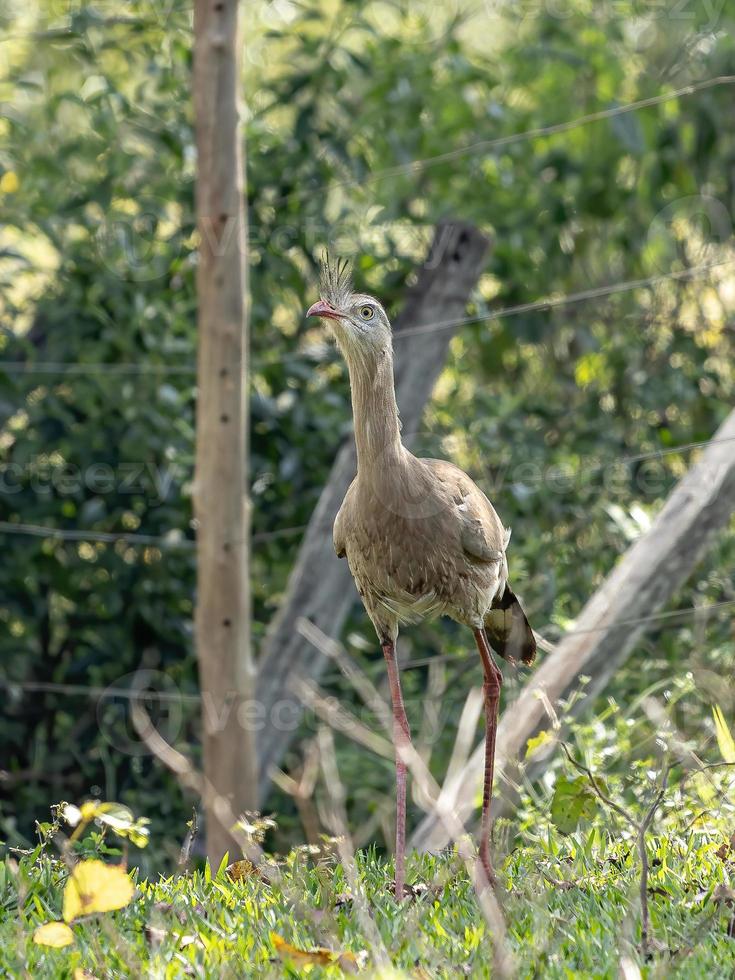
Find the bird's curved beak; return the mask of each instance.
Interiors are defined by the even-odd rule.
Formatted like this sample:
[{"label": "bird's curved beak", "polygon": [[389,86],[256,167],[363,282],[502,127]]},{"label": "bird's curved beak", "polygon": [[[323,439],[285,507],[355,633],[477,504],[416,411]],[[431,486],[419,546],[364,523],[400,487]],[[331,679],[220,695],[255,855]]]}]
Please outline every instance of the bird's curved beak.
[{"label": "bird's curved beak", "polygon": [[306,314],[307,317],[313,316],[317,316],[322,318],[340,320],[341,315],[330,303],[325,300],[320,299],[309,308]]}]

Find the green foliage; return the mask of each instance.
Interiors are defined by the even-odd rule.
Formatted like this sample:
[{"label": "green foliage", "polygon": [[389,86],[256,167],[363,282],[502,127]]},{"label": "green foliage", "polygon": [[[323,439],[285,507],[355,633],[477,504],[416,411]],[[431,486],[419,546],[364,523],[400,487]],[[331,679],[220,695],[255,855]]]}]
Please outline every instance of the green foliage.
[{"label": "green foliage", "polygon": [[[56,977],[84,969],[97,977],[134,968],[137,975],[192,972],[203,975],[284,975],[341,976],[336,965],[322,966],[329,953],[352,968],[363,967],[369,976],[383,954],[402,976],[452,978],[460,973],[479,978],[492,976],[494,932],[485,922],[467,870],[457,854],[412,856],[408,866],[413,895],[397,907],[390,891],[392,868],[371,851],[357,854],[354,880],[332,855],[327,841],[318,861],[303,847],[289,853],[269,882],[256,875],[243,875],[233,882],[223,866],[147,880],[139,875],[134,899],[124,909],[85,916],[71,922],[72,943],[56,950],[33,941],[35,928],[59,917],[69,872],[48,847],[5,859],[0,868],[0,970],[12,976]],[[731,931],[732,812],[691,820],[700,803],[675,780],[660,822],[649,834],[649,893],[655,946],[649,961],[639,951],[637,895],[640,870],[633,840],[609,826],[605,812],[597,812],[590,827],[561,837],[555,830],[545,801],[528,805],[521,843],[502,861],[501,876],[508,945],[520,976],[539,974],[554,980],[577,976],[617,977],[623,959],[639,967],[644,977],[660,975],[689,980],[706,975],[718,980],[731,976],[735,961]],[[310,955],[287,968],[279,958],[285,945]],[[713,775],[719,790],[726,785],[721,774]]]},{"label": "green foliage", "polygon": [[716,705],[713,709],[713,714],[715,726],[715,732],[719,749],[723,759],[727,764],[735,764],[735,742],[720,707]]},{"label": "green foliage", "polygon": [[598,805],[598,801],[587,779],[582,776],[570,779],[560,774],[556,780],[551,807],[551,820],[562,834],[571,834],[582,823],[588,823],[595,813]]}]

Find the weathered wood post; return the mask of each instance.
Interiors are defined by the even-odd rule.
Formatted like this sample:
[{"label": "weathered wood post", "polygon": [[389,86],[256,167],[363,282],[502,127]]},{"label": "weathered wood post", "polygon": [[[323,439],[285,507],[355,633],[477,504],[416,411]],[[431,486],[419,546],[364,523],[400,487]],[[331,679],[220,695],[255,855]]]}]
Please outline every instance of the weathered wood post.
[{"label": "weathered wood post", "polygon": [[198,161],[196,205],[200,241],[197,277],[199,339],[196,464],[194,497],[198,551],[197,596],[195,626],[202,704],[203,767],[205,780],[214,788],[205,800],[207,853],[214,864],[235,847],[225,810],[237,814],[257,806],[257,772],[254,731],[247,723],[248,704],[254,696],[255,676],[250,647],[249,530],[247,463],[248,414],[246,388],[248,337],[246,304],[247,272],[243,190],[244,166],[238,95],[240,80],[238,0],[194,0],[194,103]]}]

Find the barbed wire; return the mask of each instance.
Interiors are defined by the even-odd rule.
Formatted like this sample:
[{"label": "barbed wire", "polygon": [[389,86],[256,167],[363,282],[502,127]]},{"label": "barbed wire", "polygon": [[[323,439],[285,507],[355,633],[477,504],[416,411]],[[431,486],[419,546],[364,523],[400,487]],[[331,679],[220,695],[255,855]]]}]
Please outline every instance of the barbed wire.
[{"label": "barbed wire", "polygon": [[[735,84],[735,75],[722,75],[685,86],[672,92],[638,100],[565,121],[490,140],[482,140],[458,149],[375,172],[365,177],[333,182],[318,190],[324,191],[336,186],[353,186],[407,172],[416,171],[484,149],[490,149],[536,138],[571,131],[587,124],[667,102],[719,86]],[[666,274],[599,287],[572,294],[533,301],[478,315],[405,329],[394,335],[397,342],[403,337],[536,311],[549,310],[565,305],[657,284],[670,279],[680,279],[733,261],[701,266]],[[47,362],[5,361],[0,369],[8,372],[34,374],[123,375],[192,376],[197,373],[194,365],[165,365],[66,362]],[[302,351],[271,358],[255,358],[249,363],[255,367],[306,360],[320,355],[315,352]],[[298,191],[276,200],[275,204],[304,192]]]},{"label": "barbed wire", "polygon": [[[134,701],[148,697],[162,702],[187,703],[199,703],[202,695],[178,692],[150,690],[140,687],[136,688],[93,685],[67,684],[60,682],[32,681],[16,681],[0,677],[0,687],[10,692],[49,693],[70,696],[118,699]],[[705,605],[688,607],[683,609],[667,611],[633,619],[622,620],[614,624],[614,628],[642,625],[657,622],[662,624],[661,628],[676,628],[683,625],[689,619],[698,619],[735,605],[735,598]],[[474,653],[465,652],[409,660],[400,664],[401,671],[416,669],[434,664],[461,662],[474,657]],[[611,625],[592,628],[567,630],[556,640],[557,645],[563,640],[571,636],[610,631]],[[378,669],[385,669],[382,660],[376,657],[375,661],[363,666]],[[334,674],[334,680],[342,675]],[[671,622],[675,618],[681,621]]]},{"label": "barbed wire", "polygon": [[[625,465],[663,457],[706,447],[710,445],[718,445],[735,441],[735,437],[724,437],[688,443],[673,447],[642,453],[610,457],[606,460],[601,460],[598,456],[588,455],[579,457],[579,463],[575,469],[580,469],[580,464],[585,461],[592,461],[592,465],[585,467],[585,474],[599,471],[609,466],[620,464]],[[570,467],[563,468],[557,464],[550,464],[547,473],[536,478],[525,478],[519,482],[526,486],[541,486],[558,477],[562,479],[570,475]],[[486,475],[492,478],[492,474],[486,471]],[[530,461],[525,461],[526,466]]]},{"label": "barbed wire", "polygon": [[276,206],[292,200],[310,197],[344,187],[362,186],[392,177],[422,172],[430,167],[455,160],[465,156],[574,130],[583,126],[689,96],[708,89],[735,83],[735,75],[722,75],[693,83],[671,92],[645,98],[583,115],[574,119],[534,128],[518,133],[490,139],[480,140],[452,150],[368,173],[363,176],[331,181],[320,187],[298,189],[269,202],[269,206]]},{"label": "barbed wire", "polygon": [[20,361],[0,362],[0,370],[14,373],[31,374],[59,374],[82,375],[86,374],[117,375],[155,374],[166,375],[195,375],[197,368],[193,365],[172,366],[163,364],[145,364],[104,362]]},{"label": "barbed wire", "polygon": [[[648,616],[619,621],[605,626],[565,630],[555,641],[551,641],[552,649],[568,637],[606,632],[615,629],[641,625],[652,622],[662,622],[662,628],[675,628],[683,624],[681,622],[668,622],[677,617],[681,617],[685,620],[694,619],[703,614],[708,616],[710,610],[717,611],[727,607],[735,606],[735,599],[729,599],[703,606],[689,607],[679,610],[673,610]],[[415,658],[400,664],[401,670],[410,669],[416,669],[434,664],[448,663],[470,659],[474,654],[467,652],[455,654],[439,655],[433,657]],[[542,634],[541,638],[546,639]]]},{"label": "barbed wire", "polygon": [[[64,529],[29,523],[12,522],[2,520],[0,524],[0,534],[14,534],[32,536],[69,542],[123,544],[146,547],[153,546],[164,550],[181,548],[187,550],[193,550],[196,546],[196,540],[183,537],[181,531],[171,531],[164,535],[151,535],[134,532],[109,532],[79,529]],[[250,540],[255,542],[266,541],[294,535],[303,531],[307,525],[302,525],[267,531],[260,531],[252,534]]]},{"label": "barbed wire", "polygon": [[[31,536],[69,542],[123,544],[143,547],[152,546],[166,549],[195,549],[195,540],[181,536],[183,532],[177,529],[162,535],[152,535],[135,532],[93,531],[95,530],[57,528],[31,523],[0,520],[0,534],[11,534]],[[691,451],[735,441],[735,437],[725,437],[692,442],[677,446],[635,454],[610,457],[607,461],[591,455],[580,457],[578,464],[585,460],[594,460],[594,467],[588,467],[585,472],[591,472],[615,464],[628,464]],[[309,523],[266,531],[257,531],[251,535],[251,542],[263,542],[298,535],[308,529]],[[535,480],[523,479],[524,485],[541,485],[554,476],[554,465],[550,464],[550,474]],[[556,468],[560,476],[567,476],[569,471],[562,472]]]},{"label": "barbed wire", "polygon": [[[657,285],[667,281],[678,281],[734,263],[733,257],[658,275],[594,287],[586,290],[531,301],[451,320],[419,325],[399,330],[392,336],[395,344],[405,337],[450,329],[475,323],[504,319],[526,313],[546,311],[594,299]],[[25,374],[122,375],[148,374],[161,376],[176,375],[196,375],[195,365],[177,365],[94,362],[46,362],[0,361],[0,371]],[[263,367],[318,358],[331,349],[325,345],[308,351],[294,352],[270,358],[255,357],[249,362],[251,367]]]},{"label": "barbed wire", "polygon": [[694,266],[681,270],[633,280],[628,280],[559,296],[517,304],[499,310],[431,324],[417,326],[400,330],[394,337],[394,342],[406,336],[433,332],[485,321],[510,317],[529,312],[544,311],[593,299],[657,285],[665,281],[680,280],[733,263],[735,259],[731,257],[716,262]]},{"label": "barbed wire", "polygon": [[521,132],[477,141],[451,150],[373,171],[363,175],[331,180],[319,186],[299,188],[282,195],[269,202],[269,206],[274,207],[290,201],[311,198],[315,194],[325,194],[335,189],[368,185],[393,177],[420,173],[430,168],[475,154],[572,131],[585,126],[694,95],[713,88],[735,84],[735,75],[720,75],[690,83],[678,89],[584,114],[573,119],[531,128]]}]

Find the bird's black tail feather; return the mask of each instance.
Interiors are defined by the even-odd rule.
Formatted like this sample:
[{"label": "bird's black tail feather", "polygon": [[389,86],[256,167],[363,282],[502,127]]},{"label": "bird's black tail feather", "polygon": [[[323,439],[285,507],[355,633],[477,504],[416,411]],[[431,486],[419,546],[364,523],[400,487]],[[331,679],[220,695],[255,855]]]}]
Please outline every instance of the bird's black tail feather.
[{"label": "bird's black tail feather", "polygon": [[511,663],[521,660],[525,664],[529,665],[533,663],[536,655],[536,642],[529,623],[518,599],[507,584],[502,597],[496,599],[491,609],[486,616],[484,626],[488,641],[495,652]]}]

